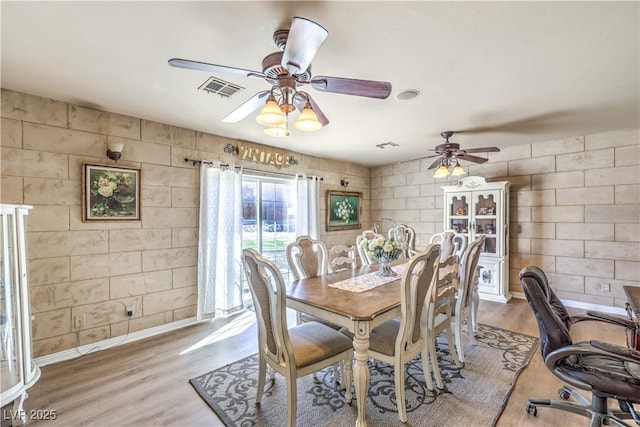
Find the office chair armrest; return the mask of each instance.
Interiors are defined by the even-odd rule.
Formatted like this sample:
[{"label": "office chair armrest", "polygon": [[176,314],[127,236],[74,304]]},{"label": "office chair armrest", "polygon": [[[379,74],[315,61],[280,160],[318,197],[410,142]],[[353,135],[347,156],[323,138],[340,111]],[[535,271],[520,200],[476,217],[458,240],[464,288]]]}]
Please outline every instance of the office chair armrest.
[{"label": "office chair armrest", "polygon": [[546,366],[552,371],[557,366],[558,362],[566,359],[571,356],[599,356],[623,362],[628,362],[636,364],[640,364],[640,354],[637,352],[626,347],[620,346],[614,344],[597,341],[587,341],[565,346],[557,349],[549,353],[545,359]]},{"label": "office chair armrest", "polygon": [[637,328],[637,324],[634,321],[622,316],[613,315],[611,314],[593,311],[588,311],[584,314],[576,315],[570,317],[572,323],[576,323],[582,321],[600,321],[631,329]]},{"label": "office chair armrest", "polygon": [[634,362],[640,364],[640,352],[634,350],[627,347],[613,344],[607,342],[597,341],[590,341],[590,344],[594,347],[619,356],[626,357],[630,359],[629,361]]}]

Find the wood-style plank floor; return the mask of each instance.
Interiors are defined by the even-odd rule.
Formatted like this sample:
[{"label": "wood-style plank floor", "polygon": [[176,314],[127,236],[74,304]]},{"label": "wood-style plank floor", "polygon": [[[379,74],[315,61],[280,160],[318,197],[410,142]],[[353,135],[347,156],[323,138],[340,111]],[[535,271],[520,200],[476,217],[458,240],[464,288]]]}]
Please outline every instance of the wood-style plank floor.
[{"label": "wood-style plank floor", "polygon": [[[188,379],[254,353],[257,347],[256,328],[250,321],[255,314],[248,312],[245,316],[227,324],[219,320],[199,324],[159,336],[82,356],[76,359],[44,367],[41,378],[30,391],[26,404],[26,410],[39,409],[56,411],[57,420],[31,421],[26,426],[41,427],[66,426],[217,426],[222,424],[189,384]],[[542,397],[557,398],[557,390],[562,384],[545,368],[538,348],[532,361],[520,376],[498,423],[498,427],[513,426],[589,426],[585,418],[557,410],[539,409],[537,418],[525,413],[527,397]],[[479,322],[486,324],[538,336],[537,324],[526,300],[513,300],[507,304],[480,301]],[[572,331],[575,341],[597,339],[624,344],[624,335],[619,329],[596,322],[585,322],[575,325]],[[367,416],[374,417],[374,412],[370,411]]]}]

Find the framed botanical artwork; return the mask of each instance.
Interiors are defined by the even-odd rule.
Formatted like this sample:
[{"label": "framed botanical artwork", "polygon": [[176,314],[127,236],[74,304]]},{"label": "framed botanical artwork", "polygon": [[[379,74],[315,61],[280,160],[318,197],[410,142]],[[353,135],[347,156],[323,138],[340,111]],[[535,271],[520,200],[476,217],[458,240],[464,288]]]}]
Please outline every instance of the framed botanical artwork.
[{"label": "framed botanical artwork", "polygon": [[141,220],[140,203],[140,186],[141,170],[136,168],[109,166],[83,163],[83,182],[82,186],[83,196],[82,201],[83,221]]},{"label": "framed botanical artwork", "polygon": [[362,228],[361,219],[361,208],[362,192],[347,192],[327,190],[327,212],[326,227],[327,231],[331,231],[353,229],[358,229]]}]

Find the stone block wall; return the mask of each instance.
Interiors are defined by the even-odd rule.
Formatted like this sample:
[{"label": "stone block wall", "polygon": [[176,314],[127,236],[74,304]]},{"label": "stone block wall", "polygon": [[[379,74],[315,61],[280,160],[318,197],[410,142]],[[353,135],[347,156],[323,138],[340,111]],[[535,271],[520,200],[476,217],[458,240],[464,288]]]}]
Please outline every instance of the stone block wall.
[{"label": "stone block wall", "polygon": [[[517,294],[522,292],[518,276],[520,269],[533,263],[546,271],[553,287],[561,298],[582,303],[623,307],[625,302],[624,285],[640,286],[640,131],[634,129],[614,131],[505,148],[500,153],[488,153],[489,163],[465,167],[469,174],[483,176],[489,181],[510,181],[510,268],[509,289]],[[433,170],[427,170],[433,158],[374,168],[371,172],[371,220],[388,217],[413,227],[417,234],[416,248],[427,246],[432,234],[442,231],[444,198],[441,186],[454,184],[455,180],[433,179]]]},{"label": "stone block wall", "polygon": [[[199,184],[199,169],[184,162],[184,158],[215,160],[268,171],[277,171],[274,167],[239,160],[223,151],[227,144],[237,145],[239,141],[18,92],[1,89],[0,202],[34,206],[27,218],[27,242],[35,356],[42,356],[103,340],[193,317],[196,311]],[[120,165],[141,168],[141,221],[108,223],[102,222],[83,222],[81,214],[82,181],[82,163],[113,164],[106,156],[107,143],[113,141],[125,142]],[[364,221],[369,221],[369,168],[359,165],[291,153],[300,161],[298,165],[279,170],[288,173],[304,173],[323,177],[320,192],[321,237],[329,246],[339,243],[353,243],[358,230],[325,233],[326,191],[340,189],[340,179],[344,177],[350,182],[349,191],[362,191]],[[134,315],[130,322],[125,315],[125,307],[133,307]],[[74,317],[83,318],[83,327],[75,328]]]}]

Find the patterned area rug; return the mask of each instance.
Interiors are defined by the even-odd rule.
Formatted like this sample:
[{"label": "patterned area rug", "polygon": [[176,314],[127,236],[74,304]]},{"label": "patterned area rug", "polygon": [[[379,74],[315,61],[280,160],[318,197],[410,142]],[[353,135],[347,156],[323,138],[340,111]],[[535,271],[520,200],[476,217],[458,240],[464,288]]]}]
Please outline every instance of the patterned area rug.
[{"label": "patterned area rug", "polygon": [[[465,365],[461,370],[453,363],[445,337],[438,337],[438,354],[445,389],[434,392],[429,391],[426,387],[419,356],[405,366],[408,426],[494,426],[504,408],[519,374],[527,365],[538,343],[538,338],[480,324],[475,346],[465,339]],[[267,382],[261,405],[255,406],[257,367],[257,354],[189,380],[191,384],[226,426],[274,426],[286,424],[286,385],[282,376],[276,375],[275,381]],[[311,375],[298,379],[298,391],[297,426],[353,426],[357,417],[355,395],[351,406],[345,402],[344,391],[334,384],[331,368],[318,372],[316,383]],[[397,415],[392,366],[380,362],[370,362],[371,384],[367,401],[366,415],[369,426],[402,425]]]}]

